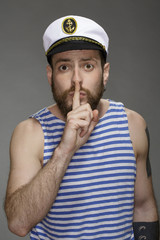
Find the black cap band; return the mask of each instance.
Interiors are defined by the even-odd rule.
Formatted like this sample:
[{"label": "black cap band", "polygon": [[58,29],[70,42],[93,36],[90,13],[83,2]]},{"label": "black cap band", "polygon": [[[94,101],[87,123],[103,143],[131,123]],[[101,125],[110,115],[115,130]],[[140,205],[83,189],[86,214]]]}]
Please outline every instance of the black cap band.
[{"label": "black cap band", "polygon": [[105,60],[106,60],[107,53],[106,52],[102,46],[95,43],[90,42],[82,40],[74,40],[70,41],[64,42],[60,44],[55,47],[51,48],[53,47],[51,46],[50,50],[46,55],[49,63],[50,63],[52,55],[56,54],[57,53],[73,50],[98,50],[102,52],[104,56]]}]

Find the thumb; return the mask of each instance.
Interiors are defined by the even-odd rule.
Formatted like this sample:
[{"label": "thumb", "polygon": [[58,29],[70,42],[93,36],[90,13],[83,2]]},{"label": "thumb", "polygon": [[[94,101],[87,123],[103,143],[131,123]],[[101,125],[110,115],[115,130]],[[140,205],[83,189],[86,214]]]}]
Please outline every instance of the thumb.
[{"label": "thumb", "polygon": [[99,120],[99,114],[98,110],[93,110],[93,118],[89,127],[88,132],[89,136],[91,134],[97,124]]},{"label": "thumb", "polygon": [[98,123],[99,119],[99,113],[97,109],[93,110],[92,114],[93,112],[93,121],[97,123],[96,124]]}]

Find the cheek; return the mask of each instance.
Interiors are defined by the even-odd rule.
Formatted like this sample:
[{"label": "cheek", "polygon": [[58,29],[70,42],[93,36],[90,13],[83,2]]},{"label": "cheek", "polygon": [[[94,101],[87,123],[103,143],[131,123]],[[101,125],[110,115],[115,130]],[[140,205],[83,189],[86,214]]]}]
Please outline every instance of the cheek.
[{"label": "cheek", "polygon": [[56,76],[55,78],[53,75],[52,83],[54,87],[54,88],[58,93],[62,93],[66,90],[69,89],[70,86],[69,81],[68,82],[65,78]]},{"label": "cheek", "polygon": [[97,71],[99,72],[94,72],[91,74],[87,76],[86,74],[84,83],[86,87],[92,90],[96,91],[99,86],[101,86],[102,78],[102,72],[101,72]]}]

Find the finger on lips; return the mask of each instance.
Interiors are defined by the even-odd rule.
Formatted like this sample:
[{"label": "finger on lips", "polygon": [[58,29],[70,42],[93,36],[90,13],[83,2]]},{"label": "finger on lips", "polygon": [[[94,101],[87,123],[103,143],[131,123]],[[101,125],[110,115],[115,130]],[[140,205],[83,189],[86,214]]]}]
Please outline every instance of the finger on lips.
[{"label": "finger on lips", "polygon": [[72,107],[73,110],[80,106],[80,85],[78,81],[76,81],[75,84],[75,90],[73,98],[73,102]]}]

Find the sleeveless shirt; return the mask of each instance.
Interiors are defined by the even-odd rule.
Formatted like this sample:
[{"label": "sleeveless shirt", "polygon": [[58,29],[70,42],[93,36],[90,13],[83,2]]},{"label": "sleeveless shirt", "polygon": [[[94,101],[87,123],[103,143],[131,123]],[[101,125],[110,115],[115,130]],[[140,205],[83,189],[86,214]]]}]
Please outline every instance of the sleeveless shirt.
[{"label": "sleeveless shirt", "polygon": [[[132,224],[133,220],[134,198],[134,186],[136,174],[136,161],[129,133],[128,122],[126,112],[123,104],[109,100],[110,104],[108,109],[104,116],[99,121],[88,140],[73,156],[61,183],[57,197],[46,217],[31,230],[30,235],[31,240],[43,239],[48,240],[55,240],[60,239],[69,240],[73,239],[80,240],[130,240],[134,239],[133,229]],[[44,135],[44,166],[48,162],[52,155],[54,150],[60,142],[64,129],[65,123],[52,114],[46,107],[37,113],[31,116],[39,121],[42,127]]]}]

